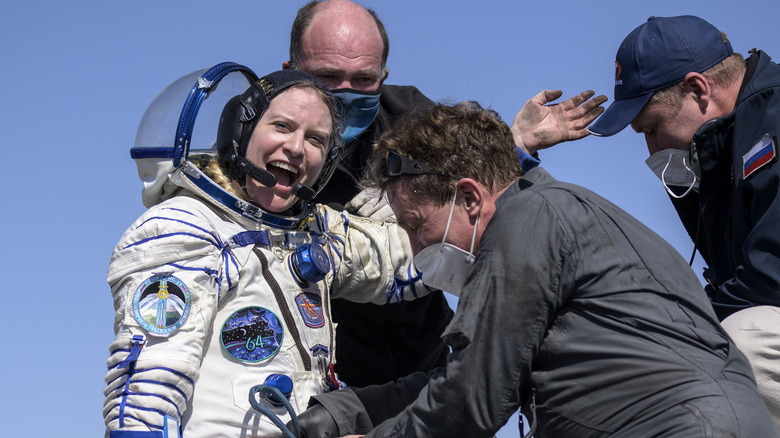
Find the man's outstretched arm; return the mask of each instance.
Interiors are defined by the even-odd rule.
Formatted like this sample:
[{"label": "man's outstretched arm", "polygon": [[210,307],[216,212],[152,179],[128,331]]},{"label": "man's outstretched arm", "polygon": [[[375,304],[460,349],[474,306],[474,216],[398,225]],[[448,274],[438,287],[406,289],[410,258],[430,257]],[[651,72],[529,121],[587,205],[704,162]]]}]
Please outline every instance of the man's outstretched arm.
[{"label": "man's outstretched arm", "polygon": [[602,105],[608,98],[604,95],[594,96],[595,92],[591,90],[584,91],[558,104],[549,104],[562,96],[562,90],[544,90],[525,103],[514,119],[511,129],[516,144],[530,155],[534,155],[537,151],[562,142],[580,139],[588,135],[587,126],[595,120],[605,109]]}]

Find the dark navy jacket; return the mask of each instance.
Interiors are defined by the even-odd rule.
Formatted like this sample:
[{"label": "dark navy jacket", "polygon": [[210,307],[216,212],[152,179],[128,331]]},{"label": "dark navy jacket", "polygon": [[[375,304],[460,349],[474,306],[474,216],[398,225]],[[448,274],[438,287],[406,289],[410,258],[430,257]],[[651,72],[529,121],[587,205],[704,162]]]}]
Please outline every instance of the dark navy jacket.
[{"label": "dark navy jacket", "polygon": [[[701,170],[701,179],[698,197],[699,207],[695,207],[696,197],[687,197],[674,204],[688,231],[694,239],[709,268],[704,275],[713,287],[712,302],[720,320],[739,310],[758,305],[780,306],[780,167],[777,163],[776,147],[780,129],[780,68],[766,53],[759,51],[748,59],[747,70],[735,108],[731,114],[714,119],[701,127],[694,137],[692,149],[696,152]],[[773,143],[774,151],[752,156],[769,160],[750,174],[750,151],[766,137]]]}]

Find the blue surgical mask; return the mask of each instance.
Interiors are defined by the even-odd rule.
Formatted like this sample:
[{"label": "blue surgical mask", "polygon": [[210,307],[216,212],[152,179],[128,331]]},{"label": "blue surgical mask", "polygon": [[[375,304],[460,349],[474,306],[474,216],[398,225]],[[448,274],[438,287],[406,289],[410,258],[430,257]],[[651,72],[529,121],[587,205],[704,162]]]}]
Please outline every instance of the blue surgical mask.
[{"label": "blue surgical mask", "polygon": [[344,88],[331,91],[332,95],[341,102],[343,110],[343,117],[345,121],[345,128],[342,137],[344,144],[348,144],[353,141],[368,128],[375,119],[378,113],[381,88],[377,91],[367,92]]}]

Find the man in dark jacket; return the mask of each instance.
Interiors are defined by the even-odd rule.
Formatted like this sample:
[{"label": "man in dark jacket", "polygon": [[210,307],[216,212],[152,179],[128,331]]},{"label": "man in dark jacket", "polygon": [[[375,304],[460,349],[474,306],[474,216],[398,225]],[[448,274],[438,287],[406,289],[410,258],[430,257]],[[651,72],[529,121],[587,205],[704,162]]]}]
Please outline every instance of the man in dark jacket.
[{"label": "man in dark jacket", "polygon": [[[290,60],[283,64],[283,68],[295,68],[316,76],[326,84],[345,107],[346,127],[343,135],[346,149],[339,166],[328,183],[315,200],[336,208],[347,208],[358,214],[384,220],[392,220],[392,213],[383,201],[367,194],[356,198],[360,190],[358,182],[368,164],[374,144],[384,132],[392,128],[401,116],[432,102],[413,86],[399,86],[383,84],[388,75],[387,62],[389,43],[385,28],[375,12],[347,0],[332,0],[322,2],[314,1],[304,5],[299,11],[291,29]],[[332,317],[339,324],[337,332],[337,371],[340,379],[353,387],[384,383],[417,371],[425,371],[444,364],[449,350],[439,336],[452,317],[452,312],[442,292],[436,291],[420,299],[381,306],[338,300],[332,301]],[[585,128],[603,109],[600,105],[607,99],[603,95],[592,99],[593,91],[584,92],[558,105],[544,105],[561,96],[560,91],[543,91],[529,101],[517,117],[516,145],[533,148],[538,143],[551,144],[580,138],[588,134]]]},{"label": "man in dark jacket", "polygon": [[458,308],[443,336],[452,349],[446,368],[435,370],[428,379],[418,373],[393,384],[333,392],[314,398],[316,404],[300,416],[308,438],[367,431],[367,437],[489,437],[496,432],[518,408],[537,426],[534,437],[780,437],[772,418],[759,397],[749,364],[721,326],[693,271],[669,244],[624,211],[585,188],[557,181],[540,167],[523,174],[513,157],[514,147],[509,129],[494,113],[470,102],[452,107],[438,104],[380,139],[375,152],[380,158],[375,169],[378,184],[385,192],[400,225],[407,233],[425,284],[461,293]]},{"label": "man in dark jacket", "polygon": [[630,124],[635,131],[644,135],[650,155],[647,163],[662,180],[684,225],[709,267],[705,272],[711,301],[722,324],[751,362],[762,397],[780,427],[780,233],[777,228],[780,217],[780,167],[777,163],[777,140],[780,133],[780,68],[765,52],[753,51],[747,61],[733,50],[725,35],[706,21],[694,16],[653,17],[630,33],[619,48],[616,63],[615,101],[590,129],[594,135],[605,136],[616,134]]}]

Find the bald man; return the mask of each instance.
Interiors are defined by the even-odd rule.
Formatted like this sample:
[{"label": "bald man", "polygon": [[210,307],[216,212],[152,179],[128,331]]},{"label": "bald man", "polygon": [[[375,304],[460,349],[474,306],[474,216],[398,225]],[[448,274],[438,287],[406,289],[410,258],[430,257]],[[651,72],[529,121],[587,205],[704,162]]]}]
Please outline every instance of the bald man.
[{"label": "bald man", "polygon": [[[345,150],[339,166],[329,182],[315,200],[342,209],[360,192],[359,182],[371,154],[373,145],[382,133],[392,128],[398,118],[417,107],[433,103],[414,86],[399,86],[383,84],[388,75],[386,64],[389,46],[386,30],[375,12],[349,1],[331,0],[324,2],[311,2],[301,7],[293,24],[290,46],[290,60],[282,64],[284,69],[295,68],[316,76],[326,84],[346,108]],[[332,300],[332,317],[338,324],[336,343],[336,368],[339,378],[348,385],[359,387],[391,381],[416,371],[426,371],[446,363],[447,348],[439,336],[453,315],[442,292],[437,291],[420,299],[381,306],[340,300]],[[365,214],[380,219],[392,218],[392,212],[382,204]],[[366,208],[374,207],[374,202],[366,202]]]},{"label": "bald man", "polygon": [[[433,103],[415,87],[384,84],[389,72],[387,66],[389,42],[385,27],[374,11],[347,0],[311,1],[299,10],[291,31],[290,58],[282,67],[299,69],[317,77],[325,83],[345,107],[346,125],[344,133],[345,152],[330,181],[315,200],[336,208],[345,208],[355,213],[383,220],[394,220],[392,212],[385,202],[360,192],[359,181],[363,175],[375,143],[383,133],[391,129],[403,114]],[[389,382],[416,371],[426,371],[445,364],[449,349],[439,337],[453,315],[442,292],[437,291],[420,299],[381,306],[338,300],[332,302],[332,317],[339,325],[337,332],[337,371],[340,378],[349,385],[358,387]],[[585,127],[604,110],[600,105],[607,99],[603,95],[590,100],[594,93],[588,90],[558,105],[545,105],[561,96],[562,92],[545,90],[527,102],[515,119],[512,129],[516,144],[530,155],[543,146],[580,138],[588,134]]]}]

